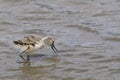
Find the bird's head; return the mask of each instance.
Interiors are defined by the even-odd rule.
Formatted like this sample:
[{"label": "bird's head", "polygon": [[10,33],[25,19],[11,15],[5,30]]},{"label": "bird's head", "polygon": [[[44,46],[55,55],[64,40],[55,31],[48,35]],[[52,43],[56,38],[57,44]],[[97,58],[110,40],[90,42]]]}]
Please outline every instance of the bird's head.
[{"label": "bird's head", "polygon": [[53,37],[51,36],[47,36],[49,37],[44,37],[43,40],[45,44],[46,45],[51,46],[52,50],[57,54],[57,52],[59,52],[56,48],[54,44],[55,41]]}]

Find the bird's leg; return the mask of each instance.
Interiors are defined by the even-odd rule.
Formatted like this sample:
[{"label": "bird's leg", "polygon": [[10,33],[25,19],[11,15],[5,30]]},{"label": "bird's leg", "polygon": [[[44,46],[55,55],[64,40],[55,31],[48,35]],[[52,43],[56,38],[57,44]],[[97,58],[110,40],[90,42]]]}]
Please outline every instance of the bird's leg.
[{"label": "bird's leg", "polygon": [[30,60],[30,56],[28,54],[27,56],[27,61],[29,61]]},{"label": "bird's leg", "polygon": [[[28,48],[24,50],[19,52],[18,54],[25,62],[26,60],[23,56],[23,54],[30,48]],[[29,60],[29,56],[27,54],[27,60]]]},{"label": "bird's leg", "polygon": [[21,58],[25,61],[25,59],[22,54],[26,53],[24,52],[26,51],[23,51],[18,53]]}]

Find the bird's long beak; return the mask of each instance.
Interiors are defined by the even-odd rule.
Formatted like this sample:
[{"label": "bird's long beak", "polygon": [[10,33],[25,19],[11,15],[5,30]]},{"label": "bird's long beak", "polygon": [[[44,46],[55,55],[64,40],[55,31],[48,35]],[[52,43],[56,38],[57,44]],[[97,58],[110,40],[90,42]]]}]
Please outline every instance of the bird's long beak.
[{"label": "bird's long beak", "polygon": [[53,44],[51,46],[52,49],[55,53],[56,55],[58,51],[59,52],[55,46],[53,41]]}]

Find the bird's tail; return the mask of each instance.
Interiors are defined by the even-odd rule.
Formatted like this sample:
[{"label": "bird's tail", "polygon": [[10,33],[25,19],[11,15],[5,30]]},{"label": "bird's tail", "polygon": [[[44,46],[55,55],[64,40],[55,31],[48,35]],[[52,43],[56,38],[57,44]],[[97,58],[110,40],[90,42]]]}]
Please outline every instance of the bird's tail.
[{"label": "bird's tail", "polygon": [[17,45],[18,44],[20,44],[20,42],[18,41],[13,41],[13,43]]}]

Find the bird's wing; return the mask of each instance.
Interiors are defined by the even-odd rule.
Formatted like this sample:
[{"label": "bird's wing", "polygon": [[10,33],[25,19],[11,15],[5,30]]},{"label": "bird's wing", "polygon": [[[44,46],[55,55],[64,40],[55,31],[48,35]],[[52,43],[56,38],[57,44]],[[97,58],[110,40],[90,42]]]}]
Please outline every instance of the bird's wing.
[{"label": "bird's wing", "polygon": [[33,35],[30,35],[26,36],[23,38],[19,40],[13,42],[16,44],[23,45],[31,45],[32,44],[33,45],[42,40],[40,36]]}]

